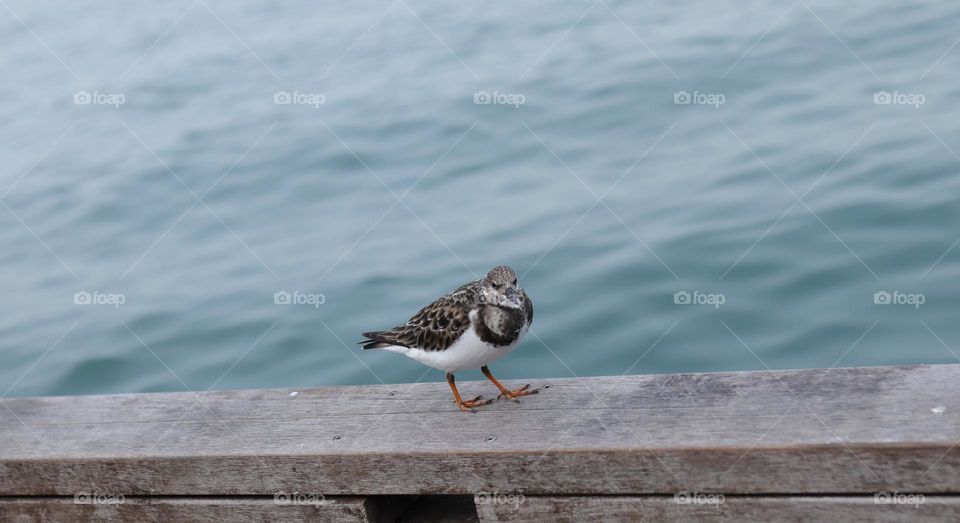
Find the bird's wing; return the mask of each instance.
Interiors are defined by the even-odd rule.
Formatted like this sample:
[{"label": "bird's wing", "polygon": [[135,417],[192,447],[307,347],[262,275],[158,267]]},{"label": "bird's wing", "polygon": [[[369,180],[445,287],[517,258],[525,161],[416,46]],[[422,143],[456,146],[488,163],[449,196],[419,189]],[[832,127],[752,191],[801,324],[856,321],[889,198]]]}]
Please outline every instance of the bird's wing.
[{"label": "bird's wing", "polygon": [[363,349],[378,348],[390,345],[397,345],[412,348],[418,348],[429,351],[441,351],[450,347],[470,326],[469,312],[479,304],[479,291],[475,282],[471,282],[446,295],[439,298],[422,309],[404,324],[386,331],[366,332],[362,335],[373,341],[367,342]]}]

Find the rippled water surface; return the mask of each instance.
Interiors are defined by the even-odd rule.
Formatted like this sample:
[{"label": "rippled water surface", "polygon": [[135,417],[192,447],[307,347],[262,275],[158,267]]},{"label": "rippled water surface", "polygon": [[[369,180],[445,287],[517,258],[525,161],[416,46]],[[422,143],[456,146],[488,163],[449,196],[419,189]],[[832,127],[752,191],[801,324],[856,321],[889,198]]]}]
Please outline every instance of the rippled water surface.
[{"label": "rippled water surface", "polygon": [[[504,262],[516,268],[536,307],[536,321],[524,344],[492,368],[505,378],[956,362],[960,339],[956,312],[960,230],[959,5],[943,2],[644,2],[463,3],[416,0],[373,2],[49,2],[8,1],[0,13],[0,353],[0,390],[15,396],[441,380],[441,374],[394,354],[357,351],[358,332],[401,322],[434,297]],[[274,304],[278,291],[303,304]]]}]

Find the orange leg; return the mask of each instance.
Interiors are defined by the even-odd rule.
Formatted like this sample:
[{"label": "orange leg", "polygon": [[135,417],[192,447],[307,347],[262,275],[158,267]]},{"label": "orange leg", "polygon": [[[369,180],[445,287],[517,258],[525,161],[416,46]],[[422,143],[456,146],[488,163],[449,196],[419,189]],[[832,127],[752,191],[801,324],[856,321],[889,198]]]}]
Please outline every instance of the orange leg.
[{"label": "orange leg", "polygon": [[500,391],[498,398],[505,397],[515,402],[520,402],[516,397],[539,393],[539,388],[535,389],[530,389],[530,384],[527,384],[519,388],[513,390],[509,390],[494,377],[487,366],[480,367],[482,372]]},{"label": "orange leg", "polygon": [[453,393],[455,403],[463,412],[476,412],[471,408],[473,407],[491,404],[493,400],[483,400],[481,395],[467,401],[463,401],[455,384],[455,379],[453,373],[447,373],[446,375],[447,381]]}]

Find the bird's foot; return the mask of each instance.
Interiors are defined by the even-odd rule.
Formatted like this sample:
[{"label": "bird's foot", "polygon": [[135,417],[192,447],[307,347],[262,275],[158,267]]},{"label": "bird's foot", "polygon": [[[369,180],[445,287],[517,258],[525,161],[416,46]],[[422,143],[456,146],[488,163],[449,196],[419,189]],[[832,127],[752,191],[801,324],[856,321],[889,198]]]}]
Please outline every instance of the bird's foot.
[{"label": "bird's foot", "polygon": [[538,388],[530,389],[530,384],[526,384],[523,386],[513,390],[504,389],[498,397],[498,400],[504,396],[514,402],[519,403],[518,397],[529,395],[536,394],[541,390]]},{"label": "bird's foot", "polygon": [[465,412],[475,412],[474,407],[482,406],[491,404],[493,401],[493,399],[483,400],[483,396],[477,396],[470,400],[458,402],[455,402],[460,409]]}]

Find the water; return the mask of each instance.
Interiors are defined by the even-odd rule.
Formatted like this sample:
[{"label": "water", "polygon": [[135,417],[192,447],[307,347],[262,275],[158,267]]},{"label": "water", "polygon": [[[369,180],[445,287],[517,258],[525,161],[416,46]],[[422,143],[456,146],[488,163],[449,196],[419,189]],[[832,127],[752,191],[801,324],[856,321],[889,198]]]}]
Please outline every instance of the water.
[{"label": "water", "polygon": [[[503,262],[516,268],[537,309],[533,331],[521,347],[492,369],[505,378],[957,362],[960,326],[955,320],[959,248],[960,121],[957,117],[960,4],[877,2],[840,7],[830,2],[642,2],[502,4],[423,1],[362,3],[170,2],[163,5],[79,2],[51,5],[17,0],[0,11],[0,138],[1,244],[0,389],[12,396],[403,382],[441,379],[441,374],[393,354],[357,351],[358,332],[398,324],[440,294]],[[323,304],[275,305],[274,294],[285,291]],[[874,293],[897,291],[890,299],[923,304],[874,304]],[[77,292],[120,304],[74,304]],[[514,105],[473,103],[480,91]],[[880,91],[896,92],[891,104],[873,103]],[[676,294],[713,305],[674,303]]]}]

